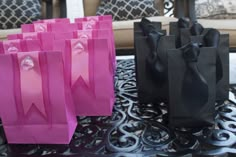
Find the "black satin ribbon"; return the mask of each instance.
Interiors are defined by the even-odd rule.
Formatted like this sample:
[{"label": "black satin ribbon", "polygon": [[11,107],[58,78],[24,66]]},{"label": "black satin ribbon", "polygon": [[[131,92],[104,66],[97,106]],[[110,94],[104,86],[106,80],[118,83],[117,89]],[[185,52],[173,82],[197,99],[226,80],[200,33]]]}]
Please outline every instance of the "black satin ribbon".
[{"label": "black satin ribbon", "polygon": [[141,28],[144,35],[144,36],[148,36],[149,33],[156,30],[155,26],[153,25],[151,21],[146,18],[142,18],[142,19],[139,25],[140,25]]},{"label": "black satin ribbon", "polygon": [[198,112],[208,101],[208,95],[209,97],[208,90],[208,86],[207,82],[200,72],[197,66],[198,58],[200,51],[200,49],[197,43],[190,42],[190,43],[180,48],[182,52],[186,65],[186,70],[184,76],[182,87],[182,97],[182,104],[186,106],[189,110]]},{"label": "black satin ribbon", "polygon": [[161,59],[159,54],[158,53],[158,44],[160,40],[161,37],[165,35],[164,34],[158,31],[156,27],[152,24],[152,22],[145,18],[142,18],[141,23],[140,21],[140,26],[142,30],[144,35],[147,36],[147,41],[149,45],[150,51],[146,59],[147,70],[152,77],[153,78],[154,78],[158,85],[162,85],[164,81],[168,80],[167,79],[167,75],[165,67],[162,60]]},{"label": "black satin ribbon", "polygon": [[223,75],[223,68],[222,61],[221,61],[218,49],[219,44],[220,40],[220,34],[218,30],[214,29],[210,29],[205,35],[204,38],[204,42],[207,48],[208,47],[213,47],[217,48],[216,55],[216,83],[217,83],[222,79]]},{"label": "black satin ribbon", "polygon": [[157,31],[153,31],[148,34],[147,42],[148,41],[150,49],[150,53],[148,55],[146,59],[146,63],[147,65],[148,71],[152,72],[150,73],[157,83],[161,85],[167,79],[166,76],[166,70],[162,60],[161,59],[158,53],[157,47],[158,49],[158,44],[162,36],[164,36],[165,35]]},{"label": "black satin ribbon", "polygon": [[180,34],[181,29],[185,28],[189,28],[190,24],[190,22],[188,18],[181,17],[181,19],[180,17],[177,23],[178,30],[177,34],[178,32],[176,39],[176,47],[179,48],[181,47],[181,32]]},{"label": "black satin ribbon", "polygon": [[[220,58],[220,56],[218,50],[219,45],[220,35],[219,31],[215,29],[209,29],[207,33],[204,36],[203,43],[199,43],[203,45],[201,46],[209,47],[213,47],[217,48],[216,61],[216,83],[217,83],[222,79],[223,75],[223,69],[222,62]],[[196,22],[195,22],[190,29],[191,35],[195,36],[197,35],[201,35],[203,32],[204,31],[204,27],[200,24]]]},{"label": "black satin ribbon", "polygon": [[196,36],[201,35],[203,33],[204,29],[204,27],[200,24],[198,22],[194,22],[190,29],[191,35]]}]

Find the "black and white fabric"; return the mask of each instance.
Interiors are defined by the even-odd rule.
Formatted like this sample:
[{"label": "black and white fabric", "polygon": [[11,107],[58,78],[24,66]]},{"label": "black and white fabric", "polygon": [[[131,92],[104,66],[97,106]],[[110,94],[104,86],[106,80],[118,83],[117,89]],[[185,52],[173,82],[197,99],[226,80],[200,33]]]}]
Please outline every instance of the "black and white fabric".
[{"label": "black and white fabric", "polygon": [[158,16],[159,15],[159,11],[154,7],[154,0],[102,0],[96,14],[99,15],[112,15],[114,21],[127,20],[136,19],[144,17]]},{"label": "black and white fabric", "polygon": [[0,0],[0,13],[1,11],[0,18],[0,29],[4,29],[19,28],[21,24],[31,23],[31,22],[36,20],[40,18],[41,16],[41,5],[40,1],[42,0]]},{"label": "black and white fabric", "polygon": [[234,0],[196,0],[195,2],[195,6],[196,14],[197,18],[205,18],[210,19],[208,18],[215,19],[235,19],[236,17],[236,1]]}]

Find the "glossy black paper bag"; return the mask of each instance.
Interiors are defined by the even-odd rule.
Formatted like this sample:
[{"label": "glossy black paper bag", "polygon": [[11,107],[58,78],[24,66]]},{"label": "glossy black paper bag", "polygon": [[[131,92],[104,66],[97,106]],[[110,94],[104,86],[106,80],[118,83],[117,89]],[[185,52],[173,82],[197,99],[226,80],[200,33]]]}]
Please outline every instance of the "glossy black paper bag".
[{"label": "glossy black paper bag", "polygon": [[[217,67],[216,70],[216,75],[218,75],[219,71],[222,71],[219,77],[221,77],[216,80],[216,99],[217,101],[224,100],[228,99],[229,95],[229,71],[229,35],[227,34],[220,34],[219,44],[217,48],[217,55],[219,55],[219,61],[218,59],[216,64],[219,64],[218,62],[222,62],[220,63],[220,69],[218,65]],[[206,28],[202,33],[202,35],[194,36],[191,35],[190,30],[191,29],[181,29],[181,42],[183,46],[191,41],[196,42],[202,45],[206,45],[205,40],[204,42],[204,37],[210,29],[208,28]]]},{"label": "glossy black paper bag", "polygon": [[[215,82],[216,78],[216,48],[202,47],[204,48],[200,48],[200,52],[198,58],[193,63],[187,63],[183,56],[183,52],[179,49],[169,50],[168,53],[168,73],[169,95],[168,115],[169,123],[170,127],[198,127],[209,126],[214,124],[215,109],[215,96],[216,86]],[[200,78],[206,82],[197,81],[196,77],[197,75],[188,68],[195,65],[195,67],[199,74],[199,78]],[[187,83],[185,82],[193,82],[191,83]],[[190,64],[191,66],[187,66]]]},{"label": "glossy black paper bag", "polygon": [[147,37],[136,37],[135,40],[135,51],[136,49],[135,58],[136,77],[138,92],[138,99],[139,103],[152,103],[167,102],[168,100],[168,95],[167,64],[167,50],[170,49],[174,49],[175,47],[175,36],[162,36],[158,44],[158,54],[163,63],[166,73],[166,79],[159,81],[159,80],[155,78],[155,75],[151,70],[152,67],[148,66],[147,62],[147,58],[151,50],[148,42]]}]

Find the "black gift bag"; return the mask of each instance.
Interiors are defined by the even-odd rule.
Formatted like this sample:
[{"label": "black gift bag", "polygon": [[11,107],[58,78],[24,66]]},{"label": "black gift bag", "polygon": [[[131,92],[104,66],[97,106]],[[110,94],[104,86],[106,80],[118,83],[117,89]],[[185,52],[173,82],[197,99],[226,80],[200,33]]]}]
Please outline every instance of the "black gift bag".
[{"label": "black gift bag", "polygon": [[209,126],[214,124],[215,108],[215,94],[216,86],[215,82],[216,78],[216,48],[210,47],[206,47],[198,48],[196,43],[190,43],[179,49],[168,50],[168,74],[169,94],[168,115],[169,125],[172,127],[196,127]]},{"label": "black gift bag", "polygon": [[[229,94],[229,35],[227,34],[220,34],[219,39],[219,41],[216,47],[217,48],[216,55],[217,55],[216,60],[216,78],[217,76],[216,83],[216,100],[219,101],[228,99],[229,95],[228,92]],[[181,41],[182,45],[184,45],[192,41],[192,42],[196,42],[203,46],[207,46],[206,36],[209,31],[213,29],[207,28],[205,28],[201,34],[202,35],[193,36],[191,33],[190,29],[181,29]]]},{"label": "black gift bag", "polygon": [[[137,88],[138,88],[138,97],[139,103],[156,103],[168,100],[167,71],[167,56],[166,51],[168,47],[174,48],[175,46],[174,40],[174,36],[170,37],[166,37],[166,30],[161,30],[162,26],[161,22],[152,22],[144,18],[139,22],[134,22],[134,44],[136,51],[135,55]],[[161,64],[160,66],[164,69],[164,72],[161,74],[155,71],[155,64],[159,62],[149,64],[153,58],[151,56],[154,50],[157,53],[155,53],[158,57]],[[159,41],[154,42],[150,40],[150,36],[153,40],[158,33],[162,36]],[[158,48],[155,47],[158,46]],[[162,78],[162,80],[159,79]]]},{"label": "black gift bag", "polygon": [[168,102],[168,91],[167,60],[167,50],[170,49],[175,49],[175,36],[162,36],[159,41],[158,44],[157,53],[160,60],[161,60],[164,71],[165,74],[161,75],[161,81],[159,78],[151,65],[148,64],[148,57],[151,53],[151,49],[149,44],[148,37],[137,37],[133,40],[135,40],[135,50],[136,48],[135,59],[136,77],[138,92],[138,99],[139,103],[145,103],[143,104],[151,103]]},{"label": "black gift bag", "polygon": [[[217,86],[216,87],[216,101],[220,101],[228,99],[229,95],[228,96],[229,82],[229,35],[227,34],[220,34],[219,38],[219,42],[217,44],[217,48],[216,55],[217,53],[216,62],[216,78],[217,76],[216,82]],[[191,26],[190,27],[190,22],[182,18],[177,22],[171,22],[170,25],[170,34],[176,36],[176,43],[177,47],[180,47],[192,41],[198,43],[203,46],[207,46],[207,42],[208,42],[205,37],[209,31],[214,30],[210,28],[203,28],[202,25],[196,22]]]}]

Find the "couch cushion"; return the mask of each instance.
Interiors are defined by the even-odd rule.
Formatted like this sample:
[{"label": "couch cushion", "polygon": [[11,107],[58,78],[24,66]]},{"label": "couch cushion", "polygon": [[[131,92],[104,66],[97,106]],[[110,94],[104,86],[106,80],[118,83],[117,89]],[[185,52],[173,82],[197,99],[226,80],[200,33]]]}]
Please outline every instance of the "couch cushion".
[{"label": "couch cushion", "polygon": [[97,10],[96,15],[112,15],[114,21],[129,20],[135,19],[139,19],[143,17],[149,17],[158,16],[160,15],[159,11],[155,8],[154,0],[131,0],[133,1],[127,0],[102,0],[100,5]]},{"label": "couch cushion", "polygon": [[39,19],[40,17],[41,19],[41,5],[39,0],[27,0],[17,1],[11,0],[5,1],[1,0],[0,3],[1,14],[0,19],[1,23],[0,24],[0,29],[6,29],[19,28],[21,24],[31,23],[31,22]]},{"label": "couch cushion", "polygon": [[0,30],[0,40],[6,40],[8,35],[10,34],[14,34],[21,33],[21,29],[8,29],[6,30]]}]

